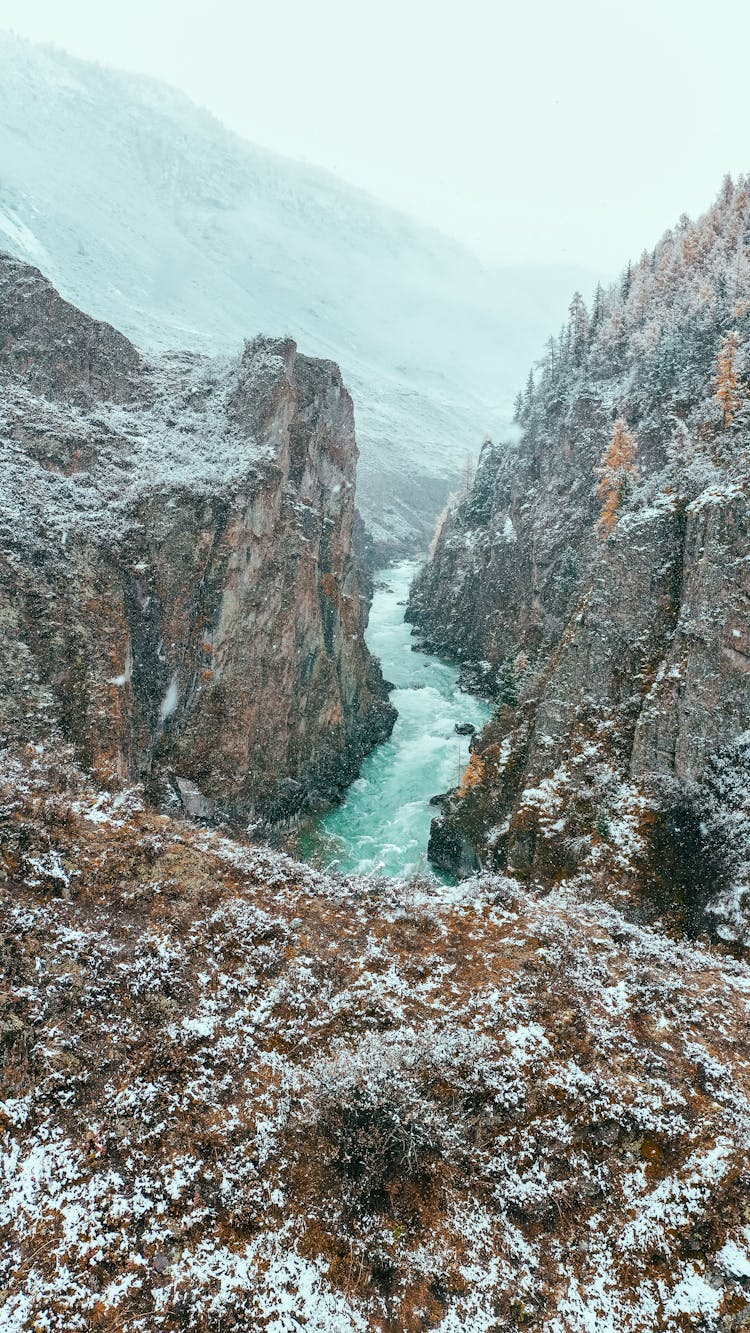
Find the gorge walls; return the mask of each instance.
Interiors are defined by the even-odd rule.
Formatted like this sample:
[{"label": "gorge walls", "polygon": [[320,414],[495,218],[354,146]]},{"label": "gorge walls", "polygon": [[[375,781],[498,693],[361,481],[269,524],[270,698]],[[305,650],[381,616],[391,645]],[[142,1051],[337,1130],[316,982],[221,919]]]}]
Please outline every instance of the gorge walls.
[{"label": "gorge walls", "polygon": [[335,364],[302,357],[291,340],[254,339],[236,359],[169,354],[147,363],[125,338],[63,302],[38,271],[6,256],[0,259],[0,420],[3,476],[0,491],[0,612],[4,629],[0,678],[0,729],[5,737],[62,735],[103,784],[145,782],[156,796],[175,786],[193,814],[279,819],[329,801],[355,774],[362,755],[389,732],[394,717],[379,671],[364,643],[369,590],[352,553],[356,445],[351,401]]},{"label": "gorge walls", "polygon": [[433,825],[430,853],[438,864],[463,873],[480,866],[505,867],[545,883],[587,874],[641,899],[648,889],[695,925],[709,899],[744,930],[747,850],[746,733],[750,720],[750,537],[747,367],[750,197],[743,182],[726,188],[710,213],[696,224],[685,221],[608,292],[598,291],[590,313],[577,297],[568,324],[518,402],[519,441],[503,446],[486,445],[473,486],[448,516],[411,595],[409,615],[428,646],[462,659],[467,680],[484,688],[496,700],[495,718],[476,741],[468,770]]}]

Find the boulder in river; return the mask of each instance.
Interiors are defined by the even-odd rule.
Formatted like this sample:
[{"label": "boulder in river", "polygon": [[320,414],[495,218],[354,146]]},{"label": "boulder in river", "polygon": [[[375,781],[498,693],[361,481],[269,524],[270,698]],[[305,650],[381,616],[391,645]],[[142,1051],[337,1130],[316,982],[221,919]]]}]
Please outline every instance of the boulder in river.
[{"label": "boulder in river", "polygon": [[429,805],[432,806],[441,807],[451,794],[451,791],[441,793],[430,796]]}]

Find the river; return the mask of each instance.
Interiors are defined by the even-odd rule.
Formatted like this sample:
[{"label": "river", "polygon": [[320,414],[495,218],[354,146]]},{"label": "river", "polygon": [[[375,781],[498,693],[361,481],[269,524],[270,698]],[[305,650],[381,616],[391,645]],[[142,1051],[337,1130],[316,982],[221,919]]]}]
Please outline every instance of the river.
[{"label": "river", "polygon": [[454,724],[469,722],[479,729],[491,716],[489,703],[459,690],[457,668],[435,656],[413,651],[410,628],[403,619],[410,584],[418,567],[414,562],[403,562],[378,572],[366,639],[371,652],[380,659],[385,678],[396,686],[390,697],[399,714],[390,739],[377,747],[364,761],[360,776],[348,789],[344,802],[301,833],[298,850],[304,857],[345,872],[382,874],[404,879],[429,868],[426,855],[430,823],[438,810],[429,804],[430,797],[455,786],[468,760],[470,737],[456,734]]}]

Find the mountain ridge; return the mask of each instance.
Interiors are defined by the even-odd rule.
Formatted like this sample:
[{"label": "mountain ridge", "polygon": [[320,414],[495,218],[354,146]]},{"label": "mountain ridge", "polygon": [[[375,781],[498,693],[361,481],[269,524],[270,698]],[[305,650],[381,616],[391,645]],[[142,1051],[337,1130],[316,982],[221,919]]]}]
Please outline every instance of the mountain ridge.
[{"label": "mountain ridge", "polygon": [[570,279],[560,274],[555,295],[548,294],[549,274],[494,273],[453,241],[389,209],[333,175],[250,145],[184,96],[142,76],[116,72],[0,35],[0,233],[14,252],[43,268],[69,300],[112,323],[145,348],[184,346],[210,351],[232,351],[253,331],[293,337],[312,352],[338,361],[354,397],[362,455],[359,486],[364,516],[381,548],[425,548],[436,517],[469,452],[511,414],[512,394],[525,362],[541,348],[543,332],[561,309]]}]

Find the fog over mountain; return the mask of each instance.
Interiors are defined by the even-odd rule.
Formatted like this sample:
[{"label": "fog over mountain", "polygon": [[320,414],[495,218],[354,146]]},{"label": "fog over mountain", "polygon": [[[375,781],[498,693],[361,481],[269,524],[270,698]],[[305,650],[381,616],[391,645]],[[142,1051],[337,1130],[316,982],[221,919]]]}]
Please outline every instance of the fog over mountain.
[{"label": "fog over mountain", "polygon": [[374,536],[386,544],[422,546],[468,451],[476,454],[484,436],[499,434],[510,417],[509,405],[550,329],[558,326],[574,287],[590,285],[589,274],[565,267],[488,269],[462,248],[324,172],[266,151],[237,137],[175,90],[139,76],[115,72],[0,33],[0,246],[39,266],[67,297],[92,314],[110,321],[146,349],[231,350],[258,332],[292,335],[305,352],[338,360],[354,399],[361,456],[358,484],[359,504]]}]

